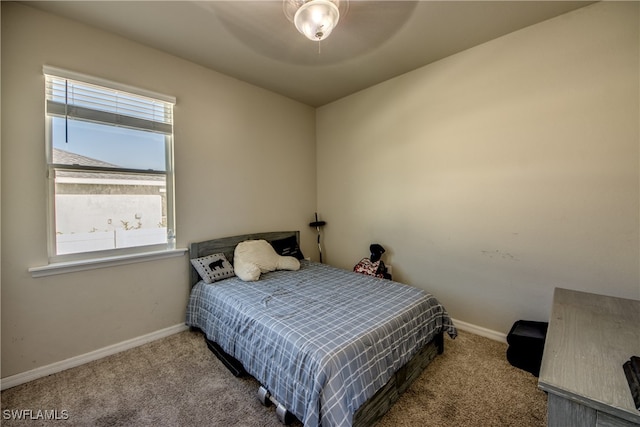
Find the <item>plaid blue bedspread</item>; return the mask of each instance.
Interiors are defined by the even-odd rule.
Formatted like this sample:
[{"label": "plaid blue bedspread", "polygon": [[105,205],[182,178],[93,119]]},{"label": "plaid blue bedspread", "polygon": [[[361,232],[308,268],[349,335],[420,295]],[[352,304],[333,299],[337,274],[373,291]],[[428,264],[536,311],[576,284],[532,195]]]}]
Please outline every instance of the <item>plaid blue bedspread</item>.
[{"label": "plaid blue bedspread", "polygon": [[193,287],[187,309],[186,324],[200,329],[226,352],[241,361],[246,370],[306,426],[350,426],[354,412],[390,379],[392,375],[438,333],[444,331],[454,338],[457,332],[445,309],[433,296],[422,290],[399,283],[338,269],[327,265],[302,260],[300,271],[279,271],[263,274],[258,282],[244,282],[235,277],[207,285],[202,281]]}]

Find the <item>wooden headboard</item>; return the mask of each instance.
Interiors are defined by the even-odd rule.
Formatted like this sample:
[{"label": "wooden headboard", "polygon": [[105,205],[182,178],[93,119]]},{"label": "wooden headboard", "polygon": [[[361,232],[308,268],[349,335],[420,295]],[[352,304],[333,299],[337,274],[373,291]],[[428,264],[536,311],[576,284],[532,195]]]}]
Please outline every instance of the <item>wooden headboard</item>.
[{"label": "wooden headboard", "polygon": [[[265,240],[270,242],[277,240],[295,236],[297,242],[300,243],[299,235],[299,231],[281,231],[277,232],[270,232],[247,234],[227,237],[199,242],[190,243],[190,259],[199,258],[208,255],[218,253],[224,253],[228,261],[233,265],[233,257],[235,249],[238,243],[247,240]],[[200,279],[199,275],[192,265],[190,267],[190,286],[195,285]]]}]

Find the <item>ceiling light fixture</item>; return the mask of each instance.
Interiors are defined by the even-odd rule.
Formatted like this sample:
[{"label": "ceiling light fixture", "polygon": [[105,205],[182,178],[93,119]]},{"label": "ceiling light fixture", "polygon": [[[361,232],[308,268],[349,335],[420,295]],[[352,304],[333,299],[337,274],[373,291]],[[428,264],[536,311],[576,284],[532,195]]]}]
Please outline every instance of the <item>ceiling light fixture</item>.
[{"label": "ceiling light fixture", "polygon": [[327,38],[331,33],[338,23],[340,16],[339,7],[339,0],[283,0],[283,8],[285,15],[294,24],[298,31],[313,41],[321,41]]}]

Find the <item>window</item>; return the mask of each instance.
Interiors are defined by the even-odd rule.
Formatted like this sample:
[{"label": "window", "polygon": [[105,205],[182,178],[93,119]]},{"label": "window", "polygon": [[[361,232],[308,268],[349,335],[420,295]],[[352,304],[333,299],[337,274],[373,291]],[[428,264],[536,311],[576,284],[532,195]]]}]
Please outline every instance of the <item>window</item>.
[{"label": "window", "polygon": [[47,159],[49,190],[49,253],[52,260],[61,261],[154,251],[167,248],[167,236],[174,231],[173,199],[173,98],[55,68],[45,67],[46,93]]}]

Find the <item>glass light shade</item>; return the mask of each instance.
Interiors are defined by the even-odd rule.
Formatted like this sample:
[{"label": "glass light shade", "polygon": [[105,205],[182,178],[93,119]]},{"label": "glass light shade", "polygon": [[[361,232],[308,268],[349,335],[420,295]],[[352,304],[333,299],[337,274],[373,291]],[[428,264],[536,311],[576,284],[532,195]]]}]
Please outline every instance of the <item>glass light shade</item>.
[{"label": "glass light shade", "polygon": [[297,29],[309,39],[315,41],[321,41],[328,37],[339,21],[339,11],[337,6],[329,0],[311,0],[300,7],[295,14],[294,19],[294,23]]}]

